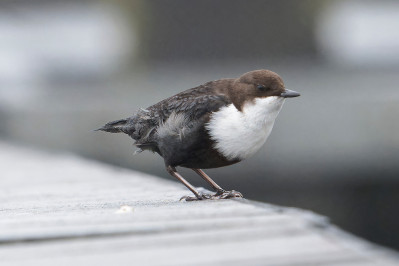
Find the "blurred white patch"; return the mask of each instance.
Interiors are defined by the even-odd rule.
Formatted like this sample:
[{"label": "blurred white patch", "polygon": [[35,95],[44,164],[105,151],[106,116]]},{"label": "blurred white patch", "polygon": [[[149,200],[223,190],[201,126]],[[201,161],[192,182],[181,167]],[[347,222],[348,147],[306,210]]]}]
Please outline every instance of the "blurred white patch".
[{"label": "blurred white patch", "polygon": [[330,1],[323,12],[321,12],[316,23],[316,37],[319,51],[331,61],[345,64],[371,66],[399,64],[399,1]]},{"label": "blurred white patch", "polygon": [[133,207],[126,205],[124,205],[120,207],[115,213],[118,214],[122,214],[133,213],[134,211]]},{"label": "blurred white patch", "polygon": [[74,81],[80,79],[98,79],[118,70],[128,62],[136,42],[134,31],[122,12],[112,5],[98,2],[50,2],[34,5],[25,2],[16,1],[10,8],[0,9],[0,104],[7,104],[13,106],[22,106],[31,101],[41,97],[41,89],[52,82],[63,81]]}]

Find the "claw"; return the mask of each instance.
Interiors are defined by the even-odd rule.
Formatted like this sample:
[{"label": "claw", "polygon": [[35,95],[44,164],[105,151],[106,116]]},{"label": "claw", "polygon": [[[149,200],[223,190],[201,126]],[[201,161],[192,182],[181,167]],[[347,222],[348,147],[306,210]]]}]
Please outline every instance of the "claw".
[{"label": "claw", "polygon": [[208,194],[204,193],[199,193],[199,197],[195,196],[184,196],[179,200],[181,201],[185,200],[186,201],[196,201],[201,200],[212,199],[213,195]]},{"label": "claw", "polygon": [[189,201],[208,200],[206,199],[215,200],[222,199],[239,198],[243,198],[243,195],[239,192],[234,190],[228,191],[222,190],[213,195],[202,193],[200,193],[199,197],[195,196],[184,196],[179,200],[182,201]]},{"label": "claw", "polygon": [[241,194],[240,192],[233,190],[229,191],[218,191],[213,197],[213,199],[221,199],[238,198],[243,198],[242,192]]}]

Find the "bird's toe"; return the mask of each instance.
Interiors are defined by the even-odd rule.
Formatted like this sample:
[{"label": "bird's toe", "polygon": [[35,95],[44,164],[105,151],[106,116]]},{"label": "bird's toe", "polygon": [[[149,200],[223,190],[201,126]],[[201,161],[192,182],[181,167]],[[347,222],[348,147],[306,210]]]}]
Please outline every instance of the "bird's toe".
[{"label": "bird's toe", "polygon": [[229,191],[225,191],[219,192],[214,195],[214,199],[221,199],[238,198],[243,198],[242,192],[241,194],[240,192],[233,190]]},{"label": "bird's toe", "polygon": [[213,195],[204,193],[199,193],[199,195],[193,196],[184,196],[179,200],[182,201],[196,201],[201,200],[212,199],[213,197]]}]

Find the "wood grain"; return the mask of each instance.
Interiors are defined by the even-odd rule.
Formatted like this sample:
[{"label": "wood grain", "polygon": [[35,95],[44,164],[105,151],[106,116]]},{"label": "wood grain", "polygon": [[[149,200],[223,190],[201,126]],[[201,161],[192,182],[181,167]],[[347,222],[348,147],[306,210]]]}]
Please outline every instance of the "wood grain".
[{"label": "wood grain", "polygon": [[129,170],[121,169],[70,155],[59,155],[40,152],[0,142],[1,175],[0,180],[0,265],[201,265],[207,264],[220,265],[399,265],[399,258],[396,252],[369,243],[344,232],[329,223],[327,219],[308,211],[276,206],[242,199],[193,202],[180,202],[178,198],[188,194],[187,190],[177,183]]}]

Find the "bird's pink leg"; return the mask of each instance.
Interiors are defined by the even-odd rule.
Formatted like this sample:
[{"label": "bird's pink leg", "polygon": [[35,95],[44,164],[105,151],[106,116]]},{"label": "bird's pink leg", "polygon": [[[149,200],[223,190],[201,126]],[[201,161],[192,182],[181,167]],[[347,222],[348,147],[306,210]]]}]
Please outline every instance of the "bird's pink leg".
[{"label": "bird's pink leg", "polygon": [[235,197],[239,198],[243,198],[243,195],[239,192],[234,190],[228,191],[227,191],[222,188],[206,174],[203,170],[199,169],[192,168],[192,170],[196,172],[199,175],[212,186],[213,189],[216,190],[216,194],[211,197],[211,199],[220,199],[235,198]]},{"label": "bird's pink leg", "polygon": [[209,199],[213,196],[211,195],[202,193],[197,191],[194,186],[193,186],[177,172],[176,168],[171,166],[167,166],[166,169],[170,175],[171,175],[176,178],[186,186],[195,196],[196,197],[192,197],[186,196],[182,197],[181,200],[184,199],[187,201],[201,200],[208,199]]}]

